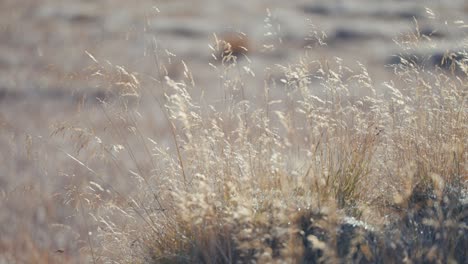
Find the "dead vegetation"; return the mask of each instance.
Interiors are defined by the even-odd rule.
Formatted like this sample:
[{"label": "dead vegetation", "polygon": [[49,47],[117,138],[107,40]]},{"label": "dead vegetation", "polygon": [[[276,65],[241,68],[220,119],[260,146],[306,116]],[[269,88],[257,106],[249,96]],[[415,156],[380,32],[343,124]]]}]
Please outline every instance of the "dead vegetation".
[{"label": "dead vegetation", "polygon": [[[467,258],[465,250],[468,246],[467,165],[468,114],[467,107],[468,68],[466,60],[451,60],[458,71],[425,67],[403,58],[394,66],[395,78],[381,85],[374,82],[364,66],[359,64],[359,70],[350,69],[340,57],[314,61],[307,53],[295,63],[271,65],[283,73],[280,79],[269,78],[268,70],[260,95],[249,99],[244,90],[259,88],[246,86],[244,78],[260,78],[250,69],[250,59],[238,61],[237,56],[248,56],[246,38],[240,39],[217,39],[212,56],[221,63],[210,65],[219,78],[219,88],[224,96],[220,101],[210,102],[204,89],[196,86],[189,68],[185,64],[182,78],[175,80],[167,76],[155,78],[155,87],[164,91],[165,98],[157,98],[153,89],[142,86],[137,74],[109,63],[103,64],[92,56],[97,78],[109,84],[113,98],[99,98],[107,121],[103,130],[69,125],[58,126],[52,135],[71,138],[76,152],[62,152],[78,166],[65,192],[56,195],[76,211],[75,217],[81,218],[85,229],[81,256],[91,263],[436,263],[463,263]],[[139,106],[140,100],[153,100],[155,110],[162,115],[170,141],[154,137],[144,122]],[[26,259],[39,262],[54,261],[38,247],[27,245]],[[22,263],[23,257],[12,250],[11,260]],[[157,61],[156,67],[163,72],[165,61]],[[413,43],[403,43],[409,53]],[[465,47],[459,56],[467,56]]]},{"label": "dead vegetation", "polygon": [[[418,263],[463,262],[466,258],[467,233],[466,174],[466,151],[467,125],[466,102],[467,72],[451,72],[442,68],[428,69],[408,61],[395,65],[395,79],[377,87],[363,65],[359,71],[349,69],[339,57],[326,61],[312,61],[306,55],[294,64],[277,65],[285,77],[276,82],[268,78],[261,98],[244,98],[243,74],[251,74],[248,63],[240,64],[231,52],[223,52],[227,57],[213,57],[228,63],[212,65],[220,77],[220,89],[224,89],[225,98],[217,106],[206,101],[205,95],[192,85],[188,68],[181,80],[163,79],[161,83],[167,90],[164,102],[156,101],[165,111],[172,138],[171,147],[164,149],[153,137],[146,140],[135,125],[135,136],[140,137],[152,162],[147,170],[138,169],[139,160],[134,160],[137,170],[129,170],[140,191],[127,198],[127,205],[105,205],[93,216],[100,231],[95,238],[103,246],[91,248],[104,262],[179,263],[390,263],[413,262]],[[271,98],[272,89],[283,90],[280,98]],[[453,61],[459,69],[466,69],[466,61]],[[128,144],[125,149],[131,153],[137,149]],[[134,109],[126,109],[124,116],[130,116]]]}]

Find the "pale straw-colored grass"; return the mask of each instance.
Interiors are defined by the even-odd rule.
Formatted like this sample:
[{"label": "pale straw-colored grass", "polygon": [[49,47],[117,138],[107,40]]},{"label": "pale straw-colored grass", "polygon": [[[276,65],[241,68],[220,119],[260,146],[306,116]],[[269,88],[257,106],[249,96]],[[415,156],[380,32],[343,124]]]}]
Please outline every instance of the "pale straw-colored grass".
[{"label": "pale straw-colored grass", "polygon": [[[176,80],[169,78],[163,59],[156,54],[157,75],[154,89],[141,85],[137,74],[129,72],[122,67],[100,62],[90,54],[98,77],[110,87],[108,99],[101,103],[107,119],[107,129],[99,133],[91,129],[63,126],[57,128],[56,135],[71,135],[77,150],[88,151],[93,154],[84,160],[71,153],[65,153],[82,168],[83,180],[69,188],[66,201],[77,209],[90,231],[83,249],[91,262],[102,263],[349,263],[449,262],[466,260],[467,230],[466,214],[467,148],[468,132],[467,95],[468,79],[466,47],[457,53],[466,60],[457,60],[449,70],[430,68],[405,60],[394,67],[394,78],[382,84],[375,83],[364,65],[346,62],[337,57],[318,61],[305,54],[300,60],[284,65],[272,65],[281,75],[266,78],[259,97],[248,97],[247,89],[259,89],[247,86],[243,78],[262,78],[251,70],[247,50],[217,38],[212,46],[214,60],[210,65],[219,77],[219,89],[223,90],[224,98],[213,102],[204,89],[196,86],[189,68],[185,64],[183,77]],[[153,138],[140,120],[147,113],[139,111],[139,102],[148,99],[153,101],[155,112],[160,113],[167,129],[164,138]],[[407,54],[422,40],[417,32],[401,43]],[[110,168],[104,172],[93,169],[93,165],[102,162]],[[156,91],[164,91],[165,98],[158,97]],[[315,31],[313,40],[323,36]]]}]

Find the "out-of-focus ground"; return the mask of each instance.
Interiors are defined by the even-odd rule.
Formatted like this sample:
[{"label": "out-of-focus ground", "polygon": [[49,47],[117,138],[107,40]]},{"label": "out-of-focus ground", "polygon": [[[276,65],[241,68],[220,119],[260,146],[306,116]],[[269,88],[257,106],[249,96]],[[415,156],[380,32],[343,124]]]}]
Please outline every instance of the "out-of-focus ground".
[{"label": "out-of-focus ground", "polygon": [[[462,41],[463,29],[458,29],[452,21],[468,19],[468,3],[463,0],[430,1],[364,0],[330,1],[292,1],[172,0],[168,1],[78,0],[1,0],[0,5],[0,263],[8,262],[6,255],[12,254],[19,258],[22,250],[37,250],[38,254],[51,254],[50,258],[71,258],[79,254],[79,249],[87,245],[81,231],[87,229],[82,217],[71,217],[76,213],[63,197],[67,183],[80,181],[79,166],[66,154],[79,139],[50,136],[58,124],[66,122],[69,127],[77,122],[88,124],[96,129],[103,129],[106,118],[98,103],[110,88],[92,77],[94,61],[85,53],[90,52],[103,66],[109,63],[123,66],[130,72],[136,72],[144,89],[151,89],[156,96],[162,96],[163,90],[154,79],[160,79],[157,63],[166,63],[170,77],[174,79],[182,78],[184,61],[192,71],[195,81],[215,101],[223,93],[217,90],[219,76],[209,63],[214,63],[208,45],[214,42],[213,32],[221,37],[230,35],[236,38],[241,31],[256,77],[248,80],[248,90],[261,90],[264,76],[276,73],[274,64],[295,63],[304,52],[304,46],[314,46],[308,51],[311,58],[323,59],[335,56],[343,58],[350,65],[358,60],[368,67],[376,82],[385,80],[391,72],[385,65],[394,62],[393,56],[402,51],[392,40],[400,35],[413,31],[417,20],[421,34],[429,36],[440,45],[439,50],[423,49],[422,53],[435,53],[456,50]],[[150,106],[155,101],[142,99],[141,129],[154,137],[163,139],[169,132],[163,117]],[[315,30],[324,30],[328,45],[318,47],[316,42],[310,39],[310,33]],[[436,19],[431,19],[425,7],[434,11]],[[96,164],[108,172],[105,164]]]}]

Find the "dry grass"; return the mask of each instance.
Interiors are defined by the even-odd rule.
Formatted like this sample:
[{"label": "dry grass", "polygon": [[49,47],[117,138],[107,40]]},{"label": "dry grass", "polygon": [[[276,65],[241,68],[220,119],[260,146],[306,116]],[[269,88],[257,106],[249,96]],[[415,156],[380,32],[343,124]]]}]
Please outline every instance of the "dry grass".
[{"label": "dry grass", "polygon": [[[384,88],[376,87],[363,65],[357,72],[346,67],[340,59],[334,58],[330,61],[314,61],[305,56],[295,64],[278,66],[285,76],[277,80],[267,78],[260,97],[246,98],[243,77],[253,74],[246,63],[239,62],[228,53],[218,65],[212,64],[220,78],[220,87],[226,94],[219,105],[208,103],[203,91],[194,86],[188,68],[184,79],[175,81],[167,77],[158,84],[166,90],[164,105],[173,140],[171,148],[163,149],[156,139],[148,139],[145,144],[154,166],[145,172],[139,169],[132,173],[138,183],[139,193],[127,198],[129,205],[106,205],[94,216],[101,231],[97,238],[103,246],[95,249],[102,259],[107,261],[155,263],[322,262],[327,263],[345,262],[372,263],[413,261],[418,262],[462,262],[466,257],[463,249],[467,246],[466,219],[466,157],[467,124],[466,105],[466,60],[453,65],[463,71],[458,75],[438,69],[426,69],[408,61],[395,66],[395,80],[384,83]],[[283,91],[283,95],[272,98],[272,89]],[[412,41],[402,44],[410,48],[419,40],[412,37]],[[134,110],[128,108],[123,119],[127,120]],[[127,145],[127,152],[135,151],[135,147]],[[214,48],[214,58],[219,52]]]},{"label": "dry grass", "polygon": [[[109,100],[101,103],[107,119],[107,129],[101,132],[64,125],[57,128],[53,135],[70,135],[79,155],[65,153],[81,167],[82,178],[72,183],[63,196],[66,203],[75,208],[90,234],[84,239],[83,254],[93,263],[240,263],[432,263],[463,262],[467,257],[463,248],[468,248],[467,217],[467,156],[468,120],[467,109],[468,65],[466,60],[453,61],[453,71],[428,69],[406,60],[395,66],[395,78],[381,85],[375,84],[364,66],[359,65],[360,70],[351,70],[340,58],[318,61],[312,60],[306,53],[299,61],[286,65],[275,65],[283,74],[277,79],[267,73],[264,88],[256,96],[248,97],[245,78],[259,78],[249,68],[250,60],[229,58],[235,52],[226,52],[219,39],[212,51],[217,62],[211,64],[225,97],[212,103],[203,88],[197,87],[187,66],[180,81],[166,77],[164,61],[156,55],[158,74],[153,89],[141,85],[137,75],[119,67],[94,61],[99,80],[110,83]],[[140,100],[152,100],[156,111],[164,115],[170,141],[154,138],[145,128],[139,106]],[[402,43],[409,54],[419,39],[413,35],[411,43]],[[27,246],[38,262],[44,259],[40,250]],[[107,163],[108,171],[97,171],[93,165]],[[155,90],[164,91],[165,99],[157,98]],[[20,256],[13,254],[12,258],[21,263]],[[461,51],[460,56],[465,59],[468,55]]]}]

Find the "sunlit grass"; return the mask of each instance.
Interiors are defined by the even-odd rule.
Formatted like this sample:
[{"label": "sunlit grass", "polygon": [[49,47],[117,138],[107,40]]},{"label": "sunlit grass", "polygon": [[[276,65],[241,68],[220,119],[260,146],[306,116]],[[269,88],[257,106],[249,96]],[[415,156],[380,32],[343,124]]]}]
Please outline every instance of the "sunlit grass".
[{"label": "sunlit grass", "polygon": [[[466,141],[468,137],[466,106],[467,80],[466,60],[451,61],[458,72],[424,67],[406,59],[394,66],[395,78],[382,84],[376,84],[363,65],[350,69],[339,57],[315,62],[306,55],[293,64],[273,66],[282,72],[281,77],[266,79],[261,97],[246,98],[244,76],[256,76],[249,67],[248,50],[235,47],[219,38],[212,47],[216,62],[211,63],[225,95],[220,104],[211,104],[207,95],[194,84],[190,70],[185,66],[184,78],[175,81],[161,73],[157,89],[164,89],[166,95],[164,100],[154,98],[154,103],[164,114],[171,144],[163,143],[138,129],[138,106],[128,106],[129,97],[151,96],[153,92],[141,89],[136,76],[119,69],[120,102],[104,108],[112,125],[119,121],[127,124],[111,128],[121,142],[127,142],[121,131],[130,130],[130,137],[137,137],[138,145],[125,144],[117,145],[127,151],[134,163],[127,174],[137,190],[125,198],[112,191],[109,200],[101,205],[92,217],[99,228],[92,250],[102,261],[136,263],[232,263],[243,262],[334,263],[342,261],[363,263],[402,262],[462,262],[466,257]],[[401,43],[408,54],[420,39],[413,34]],[[144,165],[133,152],[146,153],[150,158]],[[284,98],[270,98],[272,89],[283,90]],[[165,68],[160,61],[158,65],[163,73]]]},{"label": "sunlit grass", "polygon": [[[203,87],[198,87],[188,66],[184,62],[182,78],[174,80],[169,76],[165,59],[155,49],[156,73],[152,85],[142,85],[138,74],[89,55],[95,72],[91,77],[109,89],[99,105],[106,118],[105,130],[65,122],[54,129],[51,136],[67,138],[76,151],[62,154],[80,166],[77,176],[58,197],[75,210],[86,231],[82,254],[91,263],[425,263],[461,263],[467,259],[465,250],[468,246],[467,219],[467,154],[468,126],[467,103],[468,71],[466,47],[456,53],[457,57],[447,69],[430,68],[407,59],[424,39],[416,31],[400,41],[403,52],[399,65],[393,65],[394,78],[381,84],[374,81],[364,65],[334,57],[318,61],[311,58],[312,47],[297,61],[270,65],[274,73],[266,74],[263,87],[249,87],[245,79],[263,76],[252,71],[246,34],[235,35],[229,39],[214,37],[212,61],[206,63],[218,78],[223,97],[213,99]],[[25,239],[29,253],[39,262],[53,261]],[[153,115],[159,115],[162,136],[156,137],[148,127]],[[317,45],[325,45],[316,31]],[[151,102],[152,107],[140,107],[142,102]]]}]

